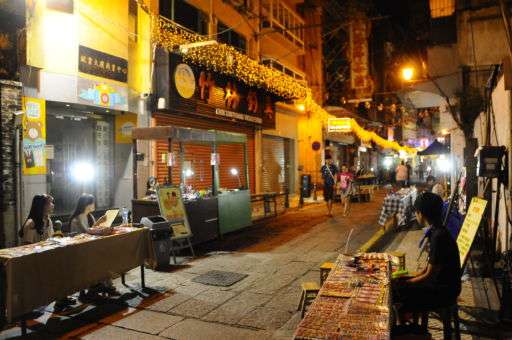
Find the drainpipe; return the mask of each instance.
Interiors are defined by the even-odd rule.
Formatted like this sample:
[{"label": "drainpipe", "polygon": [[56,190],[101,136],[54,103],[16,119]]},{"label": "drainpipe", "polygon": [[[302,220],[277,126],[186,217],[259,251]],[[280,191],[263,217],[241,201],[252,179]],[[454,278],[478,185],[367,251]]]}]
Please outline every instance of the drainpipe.
[{"label": "drainpipe", "polygon": [[16,239],[17,241],[18,230],[20,230],[22,221],[23,189],[22,186],[22,168],[21,164],[22,156],[21,154],[22,150],[22,128],[21,123],[18,123],[18,118],[16,118],[15,133],[15,141],[14,145],[15,155],[15,183],[16,205],[15,221],[16,229]]}]

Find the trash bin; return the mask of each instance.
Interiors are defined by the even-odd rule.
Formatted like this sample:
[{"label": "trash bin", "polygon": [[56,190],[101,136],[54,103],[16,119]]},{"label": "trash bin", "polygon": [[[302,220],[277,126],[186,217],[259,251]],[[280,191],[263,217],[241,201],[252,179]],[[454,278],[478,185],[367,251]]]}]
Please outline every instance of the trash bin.
[{"label": "trash bin", "polygon": [[152,216],[148,217],[143,217],[140,223],[149,228],[150,232],[151,242],[155,256],[156,264],[155,268],[159,268],[168,266],[170,262],[171,249],[172,243],[171,245],[172,230],[169,223],[161,216]]},{"label": "trash bin", "polygon": [[309,198],[311,195],[311,175],[302,175],[301,178],[301,191],[302,197],[307,198]]}]

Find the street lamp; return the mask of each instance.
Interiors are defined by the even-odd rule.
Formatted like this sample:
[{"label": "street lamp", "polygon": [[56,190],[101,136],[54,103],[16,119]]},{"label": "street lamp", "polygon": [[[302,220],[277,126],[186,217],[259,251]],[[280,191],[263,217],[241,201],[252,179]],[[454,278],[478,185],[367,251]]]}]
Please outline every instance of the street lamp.
[{"label": "street lamp", "polygon": [[413,79],[414,75],[414,68],[412,67],[407,66],[402,68],[401,73],[402,79],[406,81],[410,81]]}]

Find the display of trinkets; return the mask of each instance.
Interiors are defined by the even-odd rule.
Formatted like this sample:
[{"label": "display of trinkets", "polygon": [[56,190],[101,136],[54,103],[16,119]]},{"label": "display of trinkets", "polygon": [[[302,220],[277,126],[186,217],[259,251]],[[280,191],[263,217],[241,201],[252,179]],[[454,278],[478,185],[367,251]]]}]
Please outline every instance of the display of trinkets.
[{"label": "display of trinkets", "polygon": [[295,339],[390,339],[390,279],[391,271],[389,254],[369,253],[351,257],[340,255],[318,295],[295,332]]}]

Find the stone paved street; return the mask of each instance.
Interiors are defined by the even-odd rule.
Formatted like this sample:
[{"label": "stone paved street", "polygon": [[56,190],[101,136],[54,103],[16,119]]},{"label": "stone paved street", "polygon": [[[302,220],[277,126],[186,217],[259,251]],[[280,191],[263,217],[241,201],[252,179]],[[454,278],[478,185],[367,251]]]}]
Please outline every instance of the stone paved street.
[{"label": "stone paved street", "polygon": [[[140,294],[139,269],[127,273],[127,283],[132,289],[122,286],[119,279],[113,281],[123,295],[117,299],[107,300],[96,306],[80,306],[68,313],[52,313],[52,306],[48,306],[37,320],[29,323],[30,331],[29,338],[138,339],[290,339],[301,316],[296,310],[299,299],[301,281],[319,281],[319,265],[325,261],[332,260],[343,250],[350,229],[354,228],[348,250],[355,251],[374,234],[378,227],[376,223],[383,195],[378,194],[372,203],[353,203],[350,217],[341,217],[341,207],[337,204],[334,218],[327,218],[324,204],[310,204],[300,210],[293,209],[275,219],[260,223],[243,232],[229,236],[198,251],[204,255],[174,267],[167,272],[146,271],[146,286],[152,288]],[[246,278],[228,287],[216,287],[193,282],[192,278],[211,270],[219,270],[248,274]],[[20,329],[15,327],[1,333],[0,337],[20,336]]]}]

